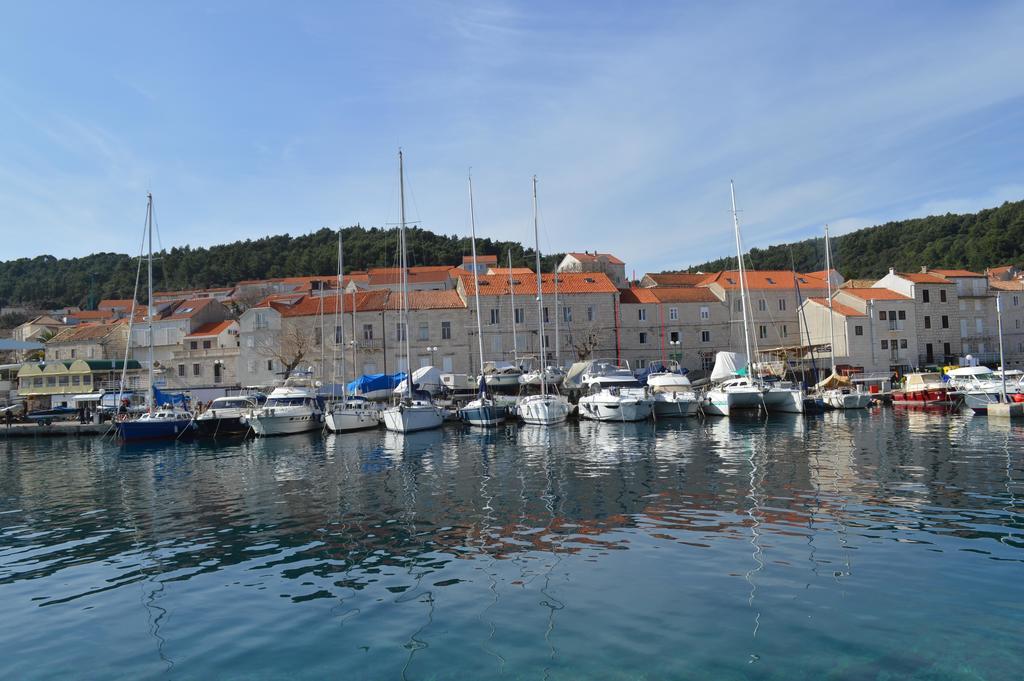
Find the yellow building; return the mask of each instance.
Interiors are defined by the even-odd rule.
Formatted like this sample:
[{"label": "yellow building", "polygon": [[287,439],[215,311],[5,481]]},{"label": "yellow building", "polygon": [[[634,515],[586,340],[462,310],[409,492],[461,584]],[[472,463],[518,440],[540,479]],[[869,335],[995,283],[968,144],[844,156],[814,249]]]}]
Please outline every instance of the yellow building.
[{"label": "yellow building", "polygon": [[[25,363],[17,373],[19,397],[30,399],[50,398],[52,405],[64,404],[74,395],[97,392],[104,390],[116,390],[121,377],[124,362],[120,360],[77,360],[31,363]],[[127,364],[127,373],[126,388],[144,388],[140,383],[141,366],[137,360],[129,360]]]}]

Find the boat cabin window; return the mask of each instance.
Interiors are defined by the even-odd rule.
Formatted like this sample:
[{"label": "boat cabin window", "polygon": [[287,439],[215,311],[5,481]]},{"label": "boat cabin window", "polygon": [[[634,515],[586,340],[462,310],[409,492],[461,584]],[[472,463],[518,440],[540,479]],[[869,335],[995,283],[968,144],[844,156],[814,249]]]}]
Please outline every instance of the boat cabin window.
[{"label": "boat cabin window", "polygon": [[307,403],[306,398],[300,397],[280,397],[268,399],[265,406],[270,407],[302,406]]}]

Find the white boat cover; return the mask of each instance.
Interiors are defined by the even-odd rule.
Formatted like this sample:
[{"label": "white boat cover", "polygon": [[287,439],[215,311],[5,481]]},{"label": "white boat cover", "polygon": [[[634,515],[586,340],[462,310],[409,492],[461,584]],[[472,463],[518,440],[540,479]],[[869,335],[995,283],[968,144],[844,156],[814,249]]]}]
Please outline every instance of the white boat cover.
[{"label": "white boat cover", "polygon": [[592,364],[591,360],[572,363],[562,382],[563,387],[568,390],[580,389],[582,386],[582,377]]},{"label": "white boat cover", "polygon": [[[434,366],[427,366],[416,370],[412,374],[412,381],[414,386],[418,386],[418,389],[426,391],[433,395],[439,393],[443,385],[441,374]],[[393,393],[397,395],[401,394],[407,390],[407,385],[406,380],[402,380],[394,390]]]},{"label": "white boat cover", "polygon": [[710,378],[712,382],[719,382],[736,376],[739,370],[746,367],[747,363],[747,359],[744,353],[724,352],[717,352],[715,362]]}]

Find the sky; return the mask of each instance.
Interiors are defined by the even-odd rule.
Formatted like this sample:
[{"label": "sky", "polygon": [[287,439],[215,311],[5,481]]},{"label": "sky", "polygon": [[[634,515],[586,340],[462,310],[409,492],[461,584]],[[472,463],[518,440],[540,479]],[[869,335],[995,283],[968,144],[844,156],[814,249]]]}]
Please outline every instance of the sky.
[{"label": "sky", "polygon": [[5,2],[0,48],[0,260],[49,254],[67,258],[99,251],[138,253],[148,190],[153,192],[162,246],[197,246],[353,224],[377,226],[398,222],[397,149],[405,151],[408,219],[439,233],[469,234],[467,175],[472,167],[478,235],[532,243],[530,177],[538,175],[542,251],[595,250],[615,253],[638,275],[734,254],[728,182],[734,179],[746,248],[819,235],[827,222],[835,234],[894,219],[980,209],[1024,197],[1024,2],[488,2],[281,2]]}]

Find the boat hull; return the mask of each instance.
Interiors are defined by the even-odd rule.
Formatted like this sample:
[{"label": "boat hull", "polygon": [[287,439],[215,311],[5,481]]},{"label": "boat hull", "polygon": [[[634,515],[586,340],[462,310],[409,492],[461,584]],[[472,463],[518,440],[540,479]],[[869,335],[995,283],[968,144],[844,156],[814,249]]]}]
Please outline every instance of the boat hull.
[{"label": "boat hull", "polygon": [[378,427],[380,423],[379,411],[367,409],[338,409],[325,413],[325,422],[328,429],[332,432],[348,432],[369,429]]},{"label": "boat hull", "polygon": [[407,433],[438,428],[443,424],[443,417],[437,408],[431,405],[420,405],[416,404],[410,405],[402,404],[382,411],[382,418],[386,429],[395,432]]},{"label": "boat hull", "polygon": [[805,409],[803,393],[799,390],[784,388],[771,388],[764,394],[764,403],[766,410],[770,413],[774,412],[791,413],[804,413]]},{"label": "boat hull", "polygon": [[686,417],[697,415],[699,403],[695,396],[691,394],[682,395],[666,393],[660,393],[654,395],[654,414],[656,418]]},{"label": "boat hull", "polygon": [[835,410],[863,409],[868,407],[872,401],[872,397],[869,393],[829,391],[824,393],[822,397],[826,405]]},{"label": "boat hull", "polygon": [[761,409],[764,405],[763,393],[759,390],[726,391],[714,389],[709,391],[702,405],[704,413],[714,415],[729,416],[732,411],[740,410],[740,411]]},{"label": "boat hull", "polygon": [[653,410],[653,401],[647,399],[625,398],[616,400],[598,399],[588,396],[580,399],[578,407],[580,417],[592,420],[603,421],[629,422],[642,421],[651,417]]},{"label": "boat hull", "polygon": [[247,419],[240,416],[231,417],[201,418],[196,420],[195,424],[199,434],[205,437],[237,437],[249,434],[252,430]]},{"label": "boat hull", "polygon": [[305,414],[289,414],[255,415],[250,421],[254,433],[261,437],[294,434],[318,430],[321,426],[321,416],[313,411]]},{"label": "boat hull", "polygon": [[558,397],[550,395],[529,397],[522,400],[517,404],[517,413],[524,423],[534,425],[553,425],[562,423],[567,420],[570,408],[566,401]]},{"label": "boat hull", "polygon": [[192,420],[176,419],[146,421],[132,420],[117,422],[117,436],[124,442],[170,439],[175,439],[194,432],[194,426]]},{"label": "boat hull", "polygon": [[472,403],[459,410],[459,416],[461,420],[470,425],[481,427],[494,427],[498,425],[505,419],[507,411],[505,407],[500,405],[490,404],[479,405]]},{"label": "boat hull", "polygon": [[959,400],[959,394],[943,388],[931,389],[908,391],[898,390],[892,391],[892,401],[894,406],[923,406],[946,407],[955,405]]}]

